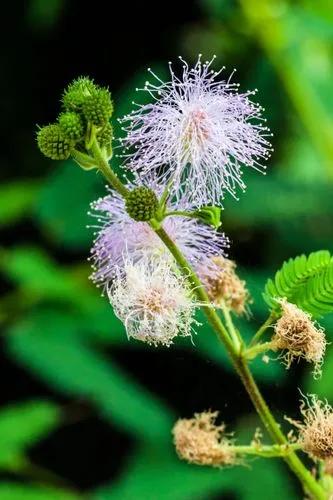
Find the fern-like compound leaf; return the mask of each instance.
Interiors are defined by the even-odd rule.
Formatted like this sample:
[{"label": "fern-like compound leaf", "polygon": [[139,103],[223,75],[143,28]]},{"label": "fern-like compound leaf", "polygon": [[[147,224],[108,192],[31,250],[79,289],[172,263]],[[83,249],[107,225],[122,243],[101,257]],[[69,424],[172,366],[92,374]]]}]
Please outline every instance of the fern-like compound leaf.
[{"label": "fern-like compound leaf", "polygon": [[309,256],[302,255],[284,262],[281,269],[277,271],[274,278],[267,281],[264,293],[264,299],[273,311],[279,309],[278,298],[285,298],[299,307],[317,317],[328,313],[333,312],[333,258],[329,251],[324,250],[311,253]]}]

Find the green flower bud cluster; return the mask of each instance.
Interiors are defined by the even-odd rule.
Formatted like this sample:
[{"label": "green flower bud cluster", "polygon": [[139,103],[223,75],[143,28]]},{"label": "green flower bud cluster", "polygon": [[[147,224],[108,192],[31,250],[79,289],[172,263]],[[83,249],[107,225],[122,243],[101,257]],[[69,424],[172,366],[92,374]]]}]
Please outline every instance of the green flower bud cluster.
[{"label": "green flower bud cluster", "polygon": [[62,97],[62,103],[63,109],[58,118],[56,123],[40,128],[37,134],[37,140],[38,146],[42,153],[49,158],[56,160],[63,160],[68,158],[72,154],[79,164],[78,157],[83,154],[86,155],[86,159],[89,160],[89,150],[94,139],[95,138],[109,159],[112,154],[112,148],[111,146],[113,134],[112,127],[109,121],[113,112],[113,104],[111,99],[111,95],[108,89],[97,85],[93,81],[86,77],[80,77],[72,82],[65,90]]},{"label": "green flower bud cluster", "polygon": [[37,135],[37,140],[40,151],[47,157],[54,160],[64,160],[69,158],[71,151],[74,146],[73,142],[65,136],[61,128],[58,124],[51,124],[40,129]]},{"label": "green flower bud cluster", "polygon": [[148,221],[153,218],[156,214],[158,207],[158,200],[156,195],[151,189],[144,186],[140,186],[130,191],[126,198],[126,210],[129,215],[133,219],[137,221]]},{"label": "green flower bud cluster", "polygon": [[79,141],[83,139],[85,130],[84,124],[82,119],[80,115],[74,112],[64,112],[60,114],[58,119],[59,125],[63,132],[65,136],[74,141]]}]

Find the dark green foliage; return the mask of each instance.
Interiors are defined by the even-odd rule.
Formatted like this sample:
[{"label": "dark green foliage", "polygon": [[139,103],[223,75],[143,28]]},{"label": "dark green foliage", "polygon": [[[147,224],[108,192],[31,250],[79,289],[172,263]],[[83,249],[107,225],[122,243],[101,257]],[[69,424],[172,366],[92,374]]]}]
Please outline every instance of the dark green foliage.
[{"label": "dark green foliage", "polygon": [[279,310],[278,298],[285,298],[315,316],[321,316],[333,311],[333,259],[331,255],[328,251],[319,251],[311,253],[308,257],[304,255],[299,256],[284,263],[281,269],[275,275],[274,280],[270,279],[266,282],[264,297],[269,306],[274,310]]},{"label": "dark green foliage", "polygon": [[126,199],[126,208],[127,212],[134,220],[139,221],[148,221],[155,216],[158,205],[158,200],[155,193],[151,189],[144,186],[142,186],[133,189],[127,196]]},{"label": "dark green foliage", "polygon": [[60,421],[60,413],[57,407],[50,402],[42,401],[31,401],[26,403],[16,404],[2,409],[0,413],[0,439],[1,443],[0,454],[0,469],[20,469],[22,463],[22,459],[27,448],[42,439],[58,425]]},{"label": "dark green foliage", "polygon": [[[110,73],[100,64],[106,47],[114,46],[110,29],[103,35],[98,23],[83,22],[81,14],[61,0],[33,0],[27,4],[25,23],[33,30],[35,67],[24,73],[26,85],[22,86],[22,77],[12,78],[13,93],[3,111],[3,122],[10,132],[15,114],[22,117],[21,125],[13,128],[9,144],[18,145],[10,163],[3,154],[2,170],[9,178],[0,189],[0,225],[3,230],[0,260],[4,294],[0,302],[0,320],[5,354],[3,395],[6,400],[0,414],[0,463],[4,477],[0,484],[0,500],[202,500],[228,497],[243,500],[281,499],[281,495],[291,500],[302,498],[280,460],[252,460],[247,467],[213,470],[180,463],[172,448],[170,431],[174,418],[209,408],[218,409],[239,444],[249,443],[259,420],[247,415],[252,409],[235,377],[225,352],[205,321],[191,340],[179,338],[169,350],[160,352],[139,343],[128,342],[122,323],[116,318],[109,303],[89,281],[90,267],[86,260],[95,230],[85,228],[97,222],[87,215],[90,202],[105,194],[104,181],[96,171],[85,172],[70,161],[51,169],[29,141],[31,126],[49,106],[39,107],[39,92],[31,92],[40,76],[40,56],[42,45],[53,56],[50,87],[55,93],[94,47],[99,56],[88,61],[90,74],[108,79],[115,96],[117,118],[132,111],[132,100],[144,103],[152,101],[147,93],[135,93],[135,87],[144,88],[147,75],[138,58],[120,58]],[[332,270],[333,214],[332,151],[333,109],[331,67],[333,40],[333,23],[331,2],[284,2],[277,16],[273,2],[200,0],[197,5],[197,23],[182,18],[181,40],[174,40],[175,47],[191,64],[202,50],[204,60],[217,53],[216,69],[225,64],[222,78],[227,78],[235,66],[241,91],[258,87],[257,99],[266,109],[264,114],[274,134],[272,142],[276,151],[268,164],[266,177],[245,167],[244,178],[248,189],[236,200],[226,194],[222,215],[223,229],[231,239],[230,258],[236,260],[253,298],[250,317],[235,320],[240,331],[247,340],[267,316],[267,306],[261,295],[268,276],[274,277],[266,286],[265,299],[272,309],[277,307],[274,297],[284,295],[316,316],[325,315],[319,322],[325,328],[328,342],[332,344],[333,316],[325,313],[332,311]],[[283,413],[298,417],[298,391],[315,393],[333,403],[333,353],[328,345],[321,379],[314,381],[306,364],[287,371],[277,362],[264,363],[260,356],[250,366],[254,373],[286,431],[291,428],[283,420]],[[123,435],[131,443],[118,457],[117,439],[93,453],[95,485],[83,489],[71,475],[82,464],[72,439],[84,424],[90,419],[109,423],[110,433]],[[62,100],[62,113],[79,113],[85,130],[74,148],[86,153],[86,123],[82,105],[99,87],[89,78],[81,77],[67,87]],[[36,465],[48,469],[54,453],[50,445],[57,430],[58,470],[60,486],[51,485],[52,479],[29,476],[19,468],[36,460]],[[113,133],[105,114],[88,110],[96,123],[106,123],[96,131],[98,142],[107,154]],[[161,36],[152,53],[147,49],[147,63],[164,82],[169,78],[166,60],[148,60],[160,52]],[[69,157],[68,147],[60,144],[58,128],[54,145],[42,141],[48,157]],[[287,258],[323,248],[329,248],[329,252],[289,260],[275,277],[276,270]],[[23,40],[14,33],[8,48],[11,67],[14,53]],[[35,399],[41,389],[50,401],[25,400],[25,390]],[[70,14],[78,29],[60,29]],[[65,64],[60,43],[73,58],[69,65]],[[122,133],[120,124],[114,119],[114,138],[119,138]],[[123,160],[114,154],[111,165],[116,168]],[[35,452],[39,441],[48,460]],[[86,54],[74,57],[79,45],[86,48]],[[66,414],[83,403],[83,413]],[[83,442],[85,464],[91,451]],[[73,457],[72,467],[64,468],[67,456]],[[48,41],[56,40],[57,59]],[[95,39],[82,33],[100,30]],[[147,48],[136,38],[142,55]],[[98,479],[99,470],[106,471],[103,480]],[[68,489],[61,483],[71,477]],[[70,439],[64,440],[61,425]],[[22,72],[19,56],[16,70]],[[211,399],[215,379],[217,390]],[[23,97],[32,101],[23,106]],[[107,54],[112,64],[113,51]]]},{"label": "dark green foliage", "polygon": [[69,158],[72,149],[74,145],[73,141],[65,136],[65,135],[59,124],[51,124],[40,129],[37,134],[37,140],[38,146],[41,152],[47,157],[54,160],[64,160]]}]

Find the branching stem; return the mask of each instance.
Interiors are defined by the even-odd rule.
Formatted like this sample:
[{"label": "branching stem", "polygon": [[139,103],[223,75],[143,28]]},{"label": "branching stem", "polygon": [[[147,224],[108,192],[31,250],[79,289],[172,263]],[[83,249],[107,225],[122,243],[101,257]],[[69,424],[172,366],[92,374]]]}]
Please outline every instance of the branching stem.
[{"label": "branching stem", "polygon": [[[236,349],[234,343],[216,311],[211,305],[210,300],[204,287],[200,280],[178,247],[172,240],[161,225],[154,221],[149,224],[171,253],[175,259],[180,269],[187,278],[192,286],[199,302],[209,322],[221,340],[226,349],[237,372],[257,412],[271,437],[277,445],[288,446],[288,441],[272,414],[257,385],[249,368],[247,360],[240,351]],[[298,478],[302,485],[306,493],[310,494],[312,499],[317,500],[327,500],[327,496],[324,491],[307,468],[303,464],[294,451],[283,457],[290,468]],[[91,151],[101,172],[117,192],[126,198],[128,191],[111,168],[102,153],[96,140],[94,140],[91,147]]]}]

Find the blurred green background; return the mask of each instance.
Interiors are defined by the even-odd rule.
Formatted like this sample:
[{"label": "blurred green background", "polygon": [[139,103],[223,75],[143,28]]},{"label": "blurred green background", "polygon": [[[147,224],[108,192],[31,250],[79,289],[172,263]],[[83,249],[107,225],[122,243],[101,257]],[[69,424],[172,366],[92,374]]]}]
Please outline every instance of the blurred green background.
[{"label": "blurred green background", "polygon": [[[107,2],[96,0],[87,6],[77,0],[33,0],[9,3],[3,11],[1,96],[2,128],[0,208],[1,245],[0,250],[1,291],[0,320],[2,326],[0,440],[0,500],[245,500],[302,498],[302,492],[281,461],[253,460],[248,466],[216,471],[180,463],[172,447],[170,431],[174,420],[210,408],[219,410],[230,431],[236,431],[240,443],[248,441],[259,423],[242,388],[213,334],[204,324],[193,341],[177,341],[171,348],[160,350],[129,341],[107,302],[90,283],[87,259],[92,238],[87,212],[90,202],[104,193],[103,180],[94,173],[85,173],[71,162],[59,163],[42,158],[35,145],[35,126],[53,121],[57,113],[61,91],[69,81],[81,73],[111,87],[118,117],[130,108],[135,87],[146,79],[145,67],[151,66],[162,76],[166,75],[166,63],[180,54],[192,63],[201,51],[206,58],[216,53],[218,63],[231,72],[235,66],[242,90],[256,87],[274,136],[274,151],[266,177],[252,171],[247,174],[248,192],[237,202],[228,198],[223,215],[223,227],[233,241],[230,256],[237,261],[254,299],[252,322],[238,321],[244,335],[251,335],[268,314],[260,293],[266,280],[286,258],[324,248],[332,250],[333,222],[333,5],[326,0],[273,1],[269,0],[202,0],[183,2],[172,0],[151,9],[143,3]],[[274,411],[283,419],[284,414],[297,417],[299,390],[312,391],[333,401],[333,351],[329,346],[322,378],[315,382],[303,363],[286,372],[277,362],[253,364],[253,370]],[[328,337],[332,342],[333,319],[324,319]]]}]

